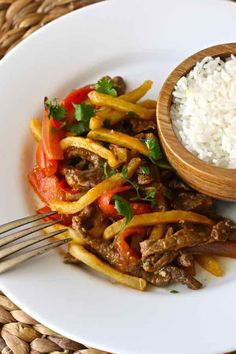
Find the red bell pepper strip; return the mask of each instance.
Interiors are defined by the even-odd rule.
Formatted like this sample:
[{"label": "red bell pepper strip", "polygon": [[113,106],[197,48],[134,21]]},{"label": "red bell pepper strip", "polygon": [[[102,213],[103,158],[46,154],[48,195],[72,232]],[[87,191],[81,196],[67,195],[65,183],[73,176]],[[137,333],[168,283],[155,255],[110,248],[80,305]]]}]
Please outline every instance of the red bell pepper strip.
[{"label": "red bell pepper strip", "polygon": [[129,265],[132,264],[136,264],[138,260],[138,256],[136,252],[130,247],[126,240],[128,236],[140,236],[144,235],[146,231],[145,227],[140,226],[138,227],[133,227],[125,229],[122,233],[118,235],[114,244],[118,251],[120,256],[121,264],[120,266],[122,271],[126,271]]},{"label": "red bell pepper strip", "polygon": [[[121,186],[114,188],[105,192],[102,196],[97,199],[98,207],[102,210],[104,214],[109,216],[114,217],[118,216],[118,213],[113,204],[111,204],[111,200],[114,194],[123,192],[129,190],[133,188],[132,186]],[[130,204],[134,215],[142,214],[152,212],[152,209],[150,205],[145,203],[131,202]]]},{"label": "red bell pepper strip", "polygon": [[[49,221],[56,220],[59,221],[57,222],[66,226],[71,226],[72,220],[73,215],[59,214],[56,214],[52,215],[43,219],[45,222]],[[37,210],[37,213],[40,214],[41,214],[52,211],[51,210],[51,208],[49,206],[45,206]]]},{"label": "red bell pepper strip", "polygon": [[63,160],[64,156],[63,157],[63,152],[60,146],[60,141],[62,138],[62,131],[60,128],[56,128],[54,124],[54,121],[48,117],[48,113],[45,109],[44,116],[42,122],[42,138],[43,148],[46,155],[49,160]]},{"label": "red bell pepper strip", "polygon": [[72,115],[74,108],[73,104],[79,104],[85,101],[88,97],[88,93],[95,89],[90,86],[86,86],[78,89],[76,89],[69,93],[62,102],[61,105],[65,107],[67,111],[67,115],[69,119],[69,121],[73,118]]},{"label": "red bell pepper strip", "polygon": [[55,176],[45,176],[41,169],[39,167],[35,167],[28,175],[28,179],[34,190],[42,201],[48,204],[54,199],[63,200],[65,196],[65,194],[59,186],[59,182],[57,177]]},{"label": "red bell pepper strip", "polygon": [[43,145],[41,140],[38,144],[38,146],[36,152],[36,158],[37,166],[40,167],[40,168],[46,176],[51,176],[55,174],[57,170],[58,166],[58,161],[56,160],[49,160],[46,155],[43,149]]}]

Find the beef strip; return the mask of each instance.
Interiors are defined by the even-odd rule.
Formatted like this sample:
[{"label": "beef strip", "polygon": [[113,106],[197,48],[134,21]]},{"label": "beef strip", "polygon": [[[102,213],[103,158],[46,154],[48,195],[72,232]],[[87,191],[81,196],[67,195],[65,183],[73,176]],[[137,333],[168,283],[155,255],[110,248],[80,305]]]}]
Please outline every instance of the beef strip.
[{"label": "beef strip", "polygon": [[191,188],[187,185],[181,180],[176,177],[172,179],[168,182],[168,187],[175,190],[178,190],[191,191]]},{"label": "beef strip", "polygon": [[181,266],[185,268],[193,267],[194,263],[194,259],[192,255],[181,251],[181,252],[177,258],[177,263]]},{"label": "beef strip", "polygon": [[80,158],[79,159],[85,160],[91,163],[94,168],[96,168],[100,167],[103,161],[103,160],[101,157],[94,153],[86,149],[82,148],[73,147],[69,147],[69,148],[65,150],[65,159],[67,160],[76,159]]},{"label": "beef strip", "polygon": [[75,189],[79,189],[82,187],[88,189],[93,187],[102,181],[103,177],[104,177],[103,172],[100,168],[96,168],[89,170],[81,170],[75,167],[67,167],[65,173],[65,179],[67,183],[71,188]]},{"label": "beef strip", "polygon": [[103,171],[101,167],[103,160],[97,155],[87,150],[82,148],[70,147],[65,152],[65,157],[66,161],[60,167],[60,173],[65,176],[65,180],[70,187],[74,189],[88,189],[93,187],[100,182],[104,177]]},{"label": "beef strip", "polygon": [[[180,282],[187,285],[190,289],[198,289],[201,287],[201,283],[200,283],[190,275],[182,269],[178,269],[177,267],[167,265],[155,273],[150,273],[145,271],[142,267],[141,262],[136,263],[138,264],[129,264],[125,272],[125,273],[145,279],[148,282],[154,285],[159,287],[163,287],[175,282]],[[124,272],[124,264],[118,252],[111,242],[105,240],[101,238],[97,238],[93,237],[92,238],[88,231],[87,233],[83,233],[83,238],[92,252],[96,253],[100,257],[105,260],[116,269]],[[73,226],[76,230],[76,225],[74,222]]]},{"label": "beef strip", "polygon": [[156,122],[153,120],[143,120],[136,118],[129,118],[129,121],[132,127],[132,132],[136,134],[139,133],[151,130],[156,130],[157,126],[156,127]]},{"label": "beef strip", "polygon": [[89,231],[90,235],[90,237],[98,238],[102,236],[105,228],[108,226],[108,222],[107,218],[96,205],[91,205],[86,207],[85,207],[80,213],[72,218],[72,226],[75,230],[79,231],[81,235],[83,235]]},{"label": "beef strip", "polygon": [[204,213],[211,211],[213,207],[213,199],[210,197],[200,193],[194,192],[179,191],[181,192],[178,192],[174,193],[173,198],[171,202],[171,206],[173,209],[182,210],[194,211]]},{"label": "beef strip", "polygon": [[185,247],[189,247],[208,241],[210,237],[210,230],[206,228],[203,228],[198,230],[194,229],[182,229],[176,232],[170,236],[164,238],[156,241],[154,240],[146,240],[140,243],[141,253],[142,253],[142,257],[146,258],[153,254],[157,253],[161,254],[167,251],[176,251],[180,249]]},{"label": "beef strip", "polygon": [[215,225],[213,227],[211,233],[211,238],[215,241],[225,241],[228,239],[230,239],[230,237],[234,228],[232,221],[226,219],[219,222]]},{"label": "beef strip", "polygon": [[143,260],[143,269],[147,272],[157,273],[162,268],[173,261],[176,258],[177,252],[173,251],[169,251],[171,252],[166,252],[162,255],[158,254],[155,254]]}]

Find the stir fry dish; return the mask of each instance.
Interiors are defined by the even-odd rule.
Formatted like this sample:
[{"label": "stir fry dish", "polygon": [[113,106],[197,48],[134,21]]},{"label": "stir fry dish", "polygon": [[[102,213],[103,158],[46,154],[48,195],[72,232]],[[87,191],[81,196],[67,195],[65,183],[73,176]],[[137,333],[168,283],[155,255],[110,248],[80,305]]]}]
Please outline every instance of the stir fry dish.
[{"label": "stir fry dish", "polygon": [[158,287],[164,287],[174,283],[181,283],[192,289],[200,289],[203,285],[195,278],[196,272],[195,267],[196,263],[215,276],[222,276],[222,269],[216,255],[236,258],[236,227],[233,222],[216,215],[212,198],[196,192],[179,179],[165,158],[159,142],[155,114],[156,101],[143,98],[151,88],[153,82],[148,80],[132,91],[126,92],[126,84],[122,77],[114,77],[104,76],[96,83],[72,91],[63,100],[44,98],[44,112],[42,120],[31,119],[30,128],[37,142],[36,159],[36,166],[28,175],[29,182],[44,205],[37,213],[53,210],[57,212],[49,218],[59,222],[45,229],[46,233],[62,229],[66,230],[57,237],[64,238],[71,238],[65,258],[66,263],[84,264],[127,286],[143,291],[148,283]]}]

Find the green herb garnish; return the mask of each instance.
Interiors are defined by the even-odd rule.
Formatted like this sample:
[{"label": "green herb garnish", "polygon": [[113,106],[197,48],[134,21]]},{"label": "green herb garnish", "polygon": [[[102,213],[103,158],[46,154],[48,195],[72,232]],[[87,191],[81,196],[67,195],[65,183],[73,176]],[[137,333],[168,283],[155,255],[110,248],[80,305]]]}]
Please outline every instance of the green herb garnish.
[{"label": "green herb garnish", "polygon": [[116,97],[118,95],[116,90],[113,86],[113,83],[111,79],[106,77],[101,79],[96,83],[95,88],[95,90],[98,92],[110,95]]},{"label": "green herb garnish", "polygon": [[151,207],[154,208],[155,208],[157,204],[157,200],[155,199],[157,191],[158,190],[154,187],[151,188],[147,191],[145,191],[145,196],[143,197],[139,197],[133,198],[130,200],[141,201],[147,202],[151,203]]},{"label": "green herb garnish", "polygon": [[158,138],[149,138],[145,140],[145,143],[148,149],[149,153],[149,157],[151,161],[155,164],[156,164],[156,162],[162,158],[162,153],[160,145],[157,139]]},{"label": "green herb garnish", "polygon": [[156,161],[155,164],[157,166],[164,169],[173,170],[172,166],[166,161],[164,160],[159,160],[161,161]]},{"label": "green herb garnish", "polygon": [[140,169],[143,174],[150,174],[150,168],[147,166],[140,166]]},{"label": "green herb garnish", "polygon": [[128,224],[131,220],[133,216],[132,209],[128,201],[122,197],[118,195],[113,195],[112,199],[115,201],[115,208],[120,215],[125,217],[125,224]]},{"label": "green herb garnish", "polygon": [[122,171],[122,177],[130,184],[131,184],[136,191],[136,192],[139,197],[139,185],[135,182],[131,181],[128,176],[128,171],[126,166],[123,166]]},{"label": "green herb garnish", "polygon": [[108,178],[114,175],[115,173],[116,175],[116,171],[114,169],[110,169],[108,166],[108,164],[106,161],[103,166],[103,171],[106,178]]},{"label": "green herb garnish", "polygon": [[66,108],[58,104],[58,103],[57,99],[46,99],[45,102],[45,107],[47,108],[48,112],[48,117],[51,118],[56,121],[62,121],[65,119],[66,113],[67,112]]},{"label": "green herb garnish", "polygon": [[75,109],[74,113],[74,117],[79,123],[74,124],[70,126],[69,131],[73,131],[72,130],[78,134],[86,133],[89,129],[89,124],[91,117],[93,117],[95,114],[94,108],[90,105],[84,104],[86,103],[82,103],[80,104],[73,104],[73,105]]},{"label": "green herb garnish", "polygon": [[175,290],[171,290],[170,293],[175,294],[179,293],[179,291]]},{"label": "green herb garnish", "polygon": [[129,118],[135,118],[139,117],[138,114],[132,111],[129,111],[127,114]]}]

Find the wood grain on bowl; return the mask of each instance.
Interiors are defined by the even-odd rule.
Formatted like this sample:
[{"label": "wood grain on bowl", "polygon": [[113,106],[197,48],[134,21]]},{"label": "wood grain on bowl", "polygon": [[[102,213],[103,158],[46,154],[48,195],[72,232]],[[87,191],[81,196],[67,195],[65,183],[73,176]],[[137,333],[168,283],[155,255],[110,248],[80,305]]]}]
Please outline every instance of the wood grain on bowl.
[{"label": "wood grain on bowl", "polygon": [[170,73],[163,85],[159,94],[157,105],[157,121],[160,139],[168,159],[181,178],[187,182],[190,186],[199,191],[218,199],[232,201],[236,201],[236,169],[229,169],[213,166],[202,161],[187,150],[178,139],[173,130],[172,123],[169,114],[170,106],[172,102],[172,93],[177,82],[180,78],[188,73],[195,65],[199,61],[208,56],[214,57],[219,56],[223,59],[228,57],[232,54],[236,55],[236,43],[218,45],[199,51],[185,60]]}]

